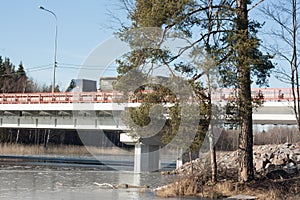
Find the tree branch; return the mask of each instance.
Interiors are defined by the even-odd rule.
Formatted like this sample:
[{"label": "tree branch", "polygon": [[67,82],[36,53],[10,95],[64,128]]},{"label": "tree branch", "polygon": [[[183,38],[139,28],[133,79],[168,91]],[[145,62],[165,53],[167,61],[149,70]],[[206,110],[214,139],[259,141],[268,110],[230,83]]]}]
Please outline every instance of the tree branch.
[{"label": "tree branch", "polygon": [[265,0],[261,0],[255,4],[250,8],[249,7],[248,12],[255,8],[256,7],[264,1]]}]

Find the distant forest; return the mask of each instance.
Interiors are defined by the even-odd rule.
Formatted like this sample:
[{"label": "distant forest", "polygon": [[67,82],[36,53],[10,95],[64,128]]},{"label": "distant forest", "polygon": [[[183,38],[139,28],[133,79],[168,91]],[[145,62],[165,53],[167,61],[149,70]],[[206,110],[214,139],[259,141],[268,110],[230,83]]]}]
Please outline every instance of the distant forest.
[{"label": "distant forest", "polygon": [[[9,58],[5,58],[3,59],[0,55],[0,92],[3,93],[20,93],[41,92],[50,92],[52,87],[51,85],[47,86],[48,85],[41,85],[33,81],[34,80],[27,75],[23,65],[21,61],[17,68],[10,60]],[[55,88],[55,91],[60,91],[58,84]]]},{"label": "distant forest", "polygon": [[[122,147],[126,147],[128,146],[120,142],[119,134],[112,134],[109,132],[100,133],[96,131],[83,131],[79,132],[85,137],[85,143],[83,144],[77,130],[59,130],[37,129],[14,129],[2,128],[0,131],[0,143],[13,144],[35,145],[40,146],[44,146],[46,147],[50,145],[77,145],[81,146],[84,145],[88,146],[105,147],[116,147],[114,146]],[[95,141],[95,134],[97,134],[97,141]]]}]

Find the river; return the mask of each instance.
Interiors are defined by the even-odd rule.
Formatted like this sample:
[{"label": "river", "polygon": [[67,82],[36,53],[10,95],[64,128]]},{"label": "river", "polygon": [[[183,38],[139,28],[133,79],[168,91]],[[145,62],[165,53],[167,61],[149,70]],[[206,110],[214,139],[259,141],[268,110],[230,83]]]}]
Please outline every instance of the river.
[{"label": "river", "polygon": [[[10,164],[4,164],[0,165],[0,199],[11,200],[19,200],[23,199],[38,200],[45,200],[49,199],[62,200],[79,200],[84,199],[91,200],[96,199],[111,200],[125,199],[142,200],[148,200],[153,199],[157,200],[164,199],[155,196],[151,190],[157,186],[161,186],[175,180],[176,176],[162,176],[159,172],[136,174],[131,172],[121,171],[104,171],[97,168],[89,167],[60,166],[34,165],[18,165],[16,162],[16,165]],[[152,187],[144,192],[140,192],[139,189],[107,189],[98,187],[103,183],[108,183],[114,185],[124,184],[123,183],[142,186],[143,184]],[[191,199],[189,198],[169,198],[174,199]]]}]

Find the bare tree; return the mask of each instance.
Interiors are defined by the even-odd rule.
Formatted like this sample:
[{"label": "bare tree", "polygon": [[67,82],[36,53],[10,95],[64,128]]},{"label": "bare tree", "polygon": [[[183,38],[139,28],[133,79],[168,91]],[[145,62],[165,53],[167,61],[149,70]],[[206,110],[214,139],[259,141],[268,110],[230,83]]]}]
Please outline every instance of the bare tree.
[{"label": "bare tree", "polygon": [[[299,63],[298,59],[299,49],[299,39],[298,30],[299,32],[298,11],[299,7],[297,0],[283,0],[281,1],[271,1],[261,9],[261,10],[268,19],[274,23],[270,31],[268,31],[268,35],[273,36],[270,38],[274,38],[273,44],[268,44],[266,47],[269,51],[274,53],[277,58],[281,61],[282,66],[278,69],[274,71],[276,78],[283,82],[291,85],[293,98],[293,108],[297,122],[299,132],[300,130],[300,104],[299,100],[300,96],[299,87]],[[286,63],[290,67],[286,70]]]}]

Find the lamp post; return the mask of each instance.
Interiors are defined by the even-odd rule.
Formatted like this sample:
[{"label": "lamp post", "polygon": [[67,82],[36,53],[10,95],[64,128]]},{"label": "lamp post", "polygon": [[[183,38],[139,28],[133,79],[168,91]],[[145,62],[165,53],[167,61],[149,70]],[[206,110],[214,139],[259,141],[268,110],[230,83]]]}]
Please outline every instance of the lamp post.
[{"label": "lamp post", "polygon": [[57,17],[55,13],[47,9],[42,6],[38,7],[42,10],[43,10],[52,14],[55,18],[55,23],[56,21],[55,28],[55,34],[54,49],[54,57],[53,72],[52,90],[52,93],[54,93],[55,85],[55,73],[57,65],[56,57],[57,47],[57,31],[58,27],[57,22]]}]

